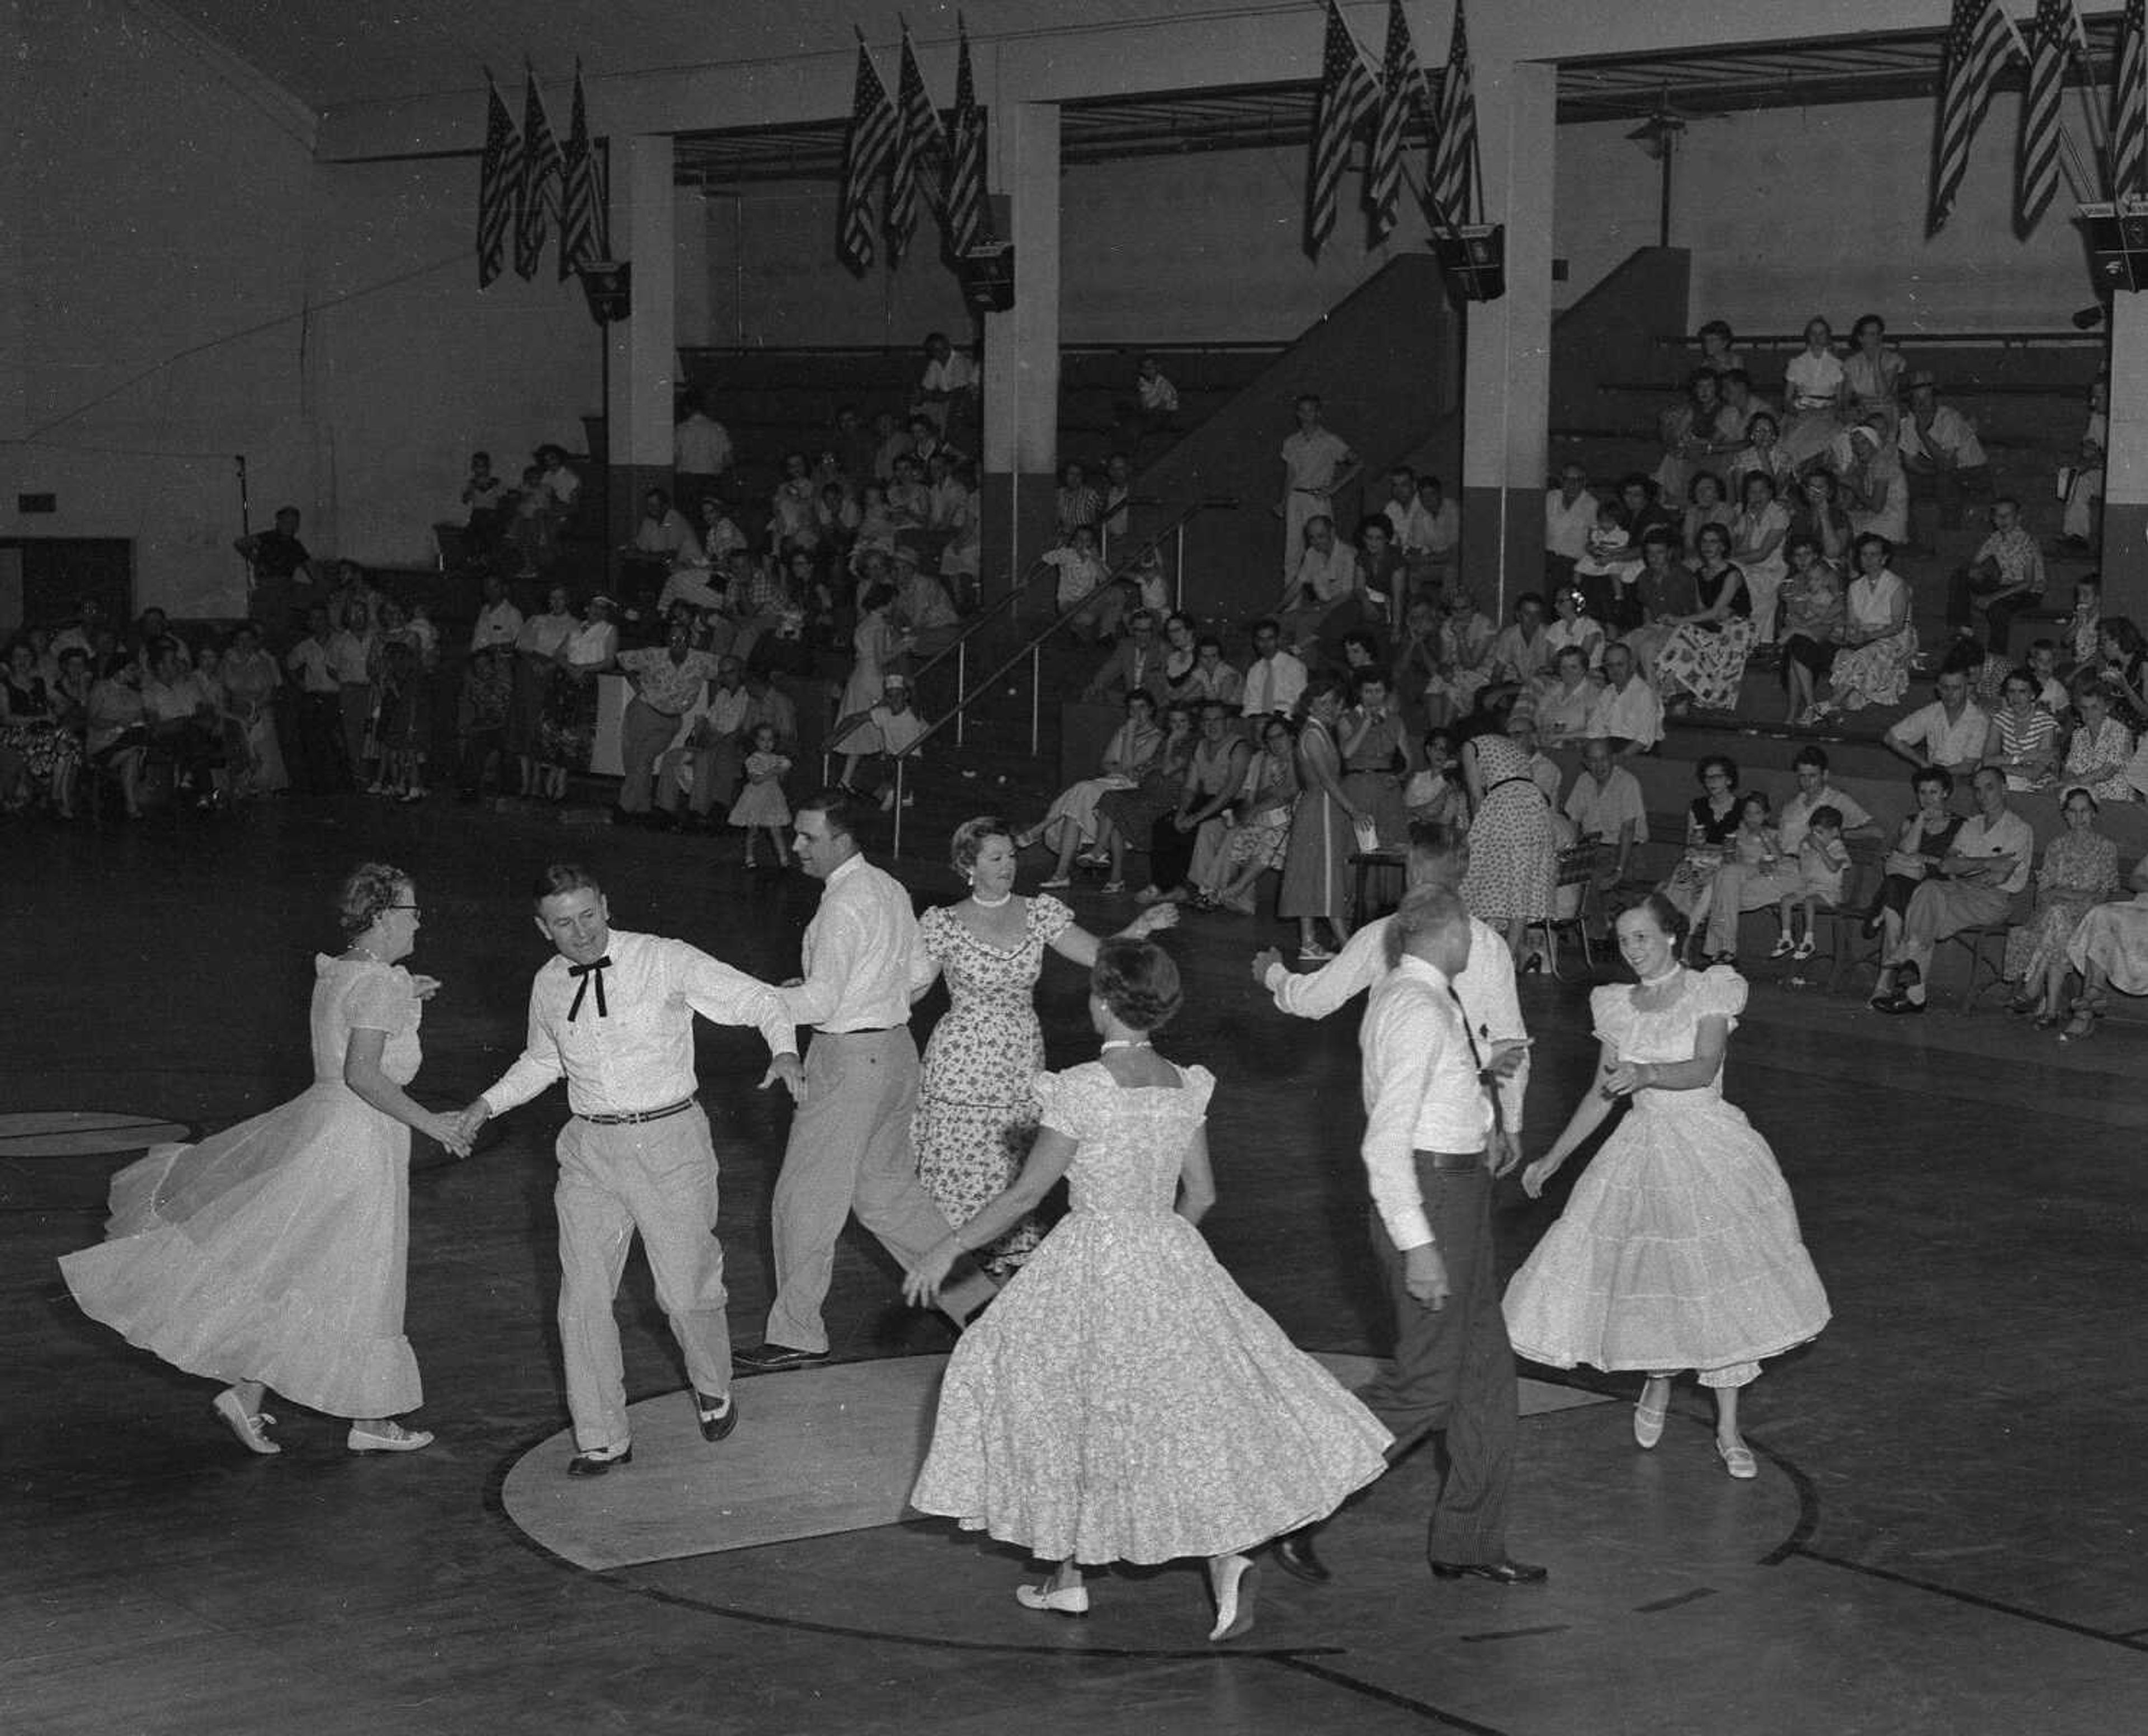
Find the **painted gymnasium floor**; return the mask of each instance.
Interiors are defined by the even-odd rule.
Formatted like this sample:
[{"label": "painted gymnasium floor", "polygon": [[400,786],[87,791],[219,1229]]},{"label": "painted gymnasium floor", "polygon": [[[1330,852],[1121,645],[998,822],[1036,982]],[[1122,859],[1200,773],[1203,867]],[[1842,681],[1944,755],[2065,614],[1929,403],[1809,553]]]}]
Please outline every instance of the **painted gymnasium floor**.
[{"label": "painted gymnasium floor", "polygon": [[[1513,1548],[1553,1571],[1535,1590],[1434,1583],[1421,1560],[1434,1454],[1408,1458],[1327,1533],[1327,1588],[1266,1573],[1253,1633],[1211,1648],[1206,1592],[1192,1564],[1103,1576],[1086,1623],[1020,1611],[1012,1553],[901,1513],[947,1332],[899,1306],[893,1267],[854,1231],[838,1252],[831,1368],[743,1382],[740,1432],[713,1448],[691,1431],[675,1355],[637,1259],[620,1302],[638,1447],[634,1466],[597,1483],[568,1483],[555,1332],[551,1136],[567,1111],[559,1091],[497,1123],[466,1163],[425,1146],[413,1161],[409,1318],[439,1442],[409,1458],[351,1458],[331,1422],[284,1406],[280,1458],[246,1456],[208,1411],[209,1384],[170,1372],[79,1316],[53,1262],[98,1236],[107,1177],[168,1124],[207,1131],[268,1107],[304,1085],[311,953],[335,945],[329,900],[349,865],[381,856],[418,876],[425,916],[414,966],[446,981],[425,1016],[422,1101],[461,1103],[518,1051],[528,977],[545,956],[523,891],[544,860],[578,856],[605,874],[618,926],[680,935],[769,978],[790,976],[816,887],[742,874],[735,848],[434,804],[416,812],[351,800],[171,828],[8,829],[0,932],[0,1279],[9,1381],[0,1434],[0,1730],[13,1735],[256,1732],[2115,1732],[2148,1728],[2148,1562],[2141,1551],[2148,1026],[2121,1021],[2065,1050],[1992,1011],[1905,1021],[1761,978],[1732,1047],[1727,1089],[1775,1146],[1836,1313],[1819,1342],[1769,1367],[1746,1412],[1762,1477],[1734,1484],[1710,1453],[1705,1398],[1684,1382],[1664,1444],[1644,1455],[1630,1441],[1632,1382],[1528,1369]],[[1225,1265],[1297,1342],[1350,1371],[1384,1339],[1363,1234],[1353,1008],[1324,1026],[1285,1021],[1252,986],[1246,961],[1280,930],[1212,916],[1179,930],[1190,1004],[1162,1046],[1221,1076],[1211,1126],[1222,1200],[1203,1227]],[[767,1212],[786,1118],[750,1034],[704,1031],[700,1071],[721,1156],[735,1335],[755,1342],[767,1300]],[[1532,1152],[1561,1124],[1593,1061],[1583,986],[1530,977]],[[1055,1065],[1089,1056],[1081,972],[1054,960],[1040,996]],[[1566,1177],[1540,1205],[1502,1189],[1502,1254],[1516,1264],[1558,1208]],[[1132,906],[1077,892],[1084,921],[1115,928]],[[911,863],[922,896],[952,898],[951,875]]]}]

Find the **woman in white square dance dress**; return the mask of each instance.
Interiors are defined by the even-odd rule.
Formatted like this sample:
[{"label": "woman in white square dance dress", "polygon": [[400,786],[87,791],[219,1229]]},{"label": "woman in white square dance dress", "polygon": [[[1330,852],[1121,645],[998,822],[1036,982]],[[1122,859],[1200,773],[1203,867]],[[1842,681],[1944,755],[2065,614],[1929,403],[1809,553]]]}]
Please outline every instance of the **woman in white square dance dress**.
[{"label": "woman in white square dance dress", "polygon": [[1677,962],[1688,924],[1659,893],[1618,919],[1619,949],[1639,982],[1593,990],[1590,1006],[1602,1050],[1598,1079],[1549,1151],[1523,1171],[1523,1186],[1532,1197],[1624,1098],[1633,1102],[1505,1294],[1504,1311],[1515,1352],[1548,1366],[1646,1372],[1633,1425],[1638,1444],[1649,1448],[1661,1437],[1671,1377],[1689,1367],[1717,1395],[1717,1450],[1732,1478],[1753,1478],[1758,1466],[1739,1432],[1739,1390],[1759,1376],[1760,1362],[1815,1337],[1830,1317],[1826,1296],[1801,1240],[1794,1203],[1769,1146],[1721,1093],[1720,1077],[1729,1036],[1746,1002],[1746,983],[1729,966],[1689,973]]}]

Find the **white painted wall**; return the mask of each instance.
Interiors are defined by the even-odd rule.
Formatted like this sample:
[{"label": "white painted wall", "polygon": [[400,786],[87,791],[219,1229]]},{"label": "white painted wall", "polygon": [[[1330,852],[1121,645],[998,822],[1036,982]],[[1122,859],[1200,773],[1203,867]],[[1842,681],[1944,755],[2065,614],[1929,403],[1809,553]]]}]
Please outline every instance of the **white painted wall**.
[{"label": "white painted wall", "polygon": [[[2093,299],[2066,190],[2028,238],[2015,235],[2011,205],[2019,98],[2000,96],[1979,136],[1954,215],[1936,238],[1924,235],[1934,104],[1930,99],[1761,111],[1692,121],[1674,163],[1672,242],[1694,251],[1693,321],[1720,316],[1740,330],[1795,330],[1812,313],[1825,314],[1842,334],[1862,312],[1880,312],[1895,331],[2055,328]],[[1555,239],[1572,272],[1557,302],[1569,304],[1638,246],[1654,244],[1658,228],[1659,167],[1624,136],[1635,123],[1623,121],[1560,128]],[[2070,93],[2063,112],[2086,154],[2078,102]]]}]

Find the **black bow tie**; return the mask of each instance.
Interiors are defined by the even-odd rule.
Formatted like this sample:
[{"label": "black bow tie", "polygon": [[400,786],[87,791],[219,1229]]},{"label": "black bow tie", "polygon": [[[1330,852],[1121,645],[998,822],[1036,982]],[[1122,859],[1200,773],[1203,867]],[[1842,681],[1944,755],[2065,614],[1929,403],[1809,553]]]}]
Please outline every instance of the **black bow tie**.
[{"label": "black bow tie", "polygon": [[568,1012],[569,1022],[575,1021],[593,981],[595,986],[597,1017],[608,1017],[604,973],[613,963],[608,955],[586,965],[570,965],[569,976],[580,980]]}]

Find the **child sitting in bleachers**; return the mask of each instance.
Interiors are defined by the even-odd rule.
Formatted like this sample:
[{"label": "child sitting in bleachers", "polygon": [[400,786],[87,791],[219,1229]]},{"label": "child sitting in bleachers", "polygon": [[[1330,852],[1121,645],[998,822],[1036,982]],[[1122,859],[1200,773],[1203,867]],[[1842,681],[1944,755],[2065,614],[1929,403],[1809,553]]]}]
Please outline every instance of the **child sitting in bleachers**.
[{"label": "child sitting in bleachers", "polygon": [[[1812,957],[1816,949],[1815,930],[1816,913],[1822,905],[1831,908],[1840,903],[1851,859],[1842,835],[1844,816],[1833,804],[1823,804],[1813,810],[1797,853],[1800,890],[1783,896],[1779,913],[1781,933],[1771,957],[1789,956],[1801,961]],[[1802,936],[1793,942],[1794,917],[1801,906],[1804,919]]]}]

